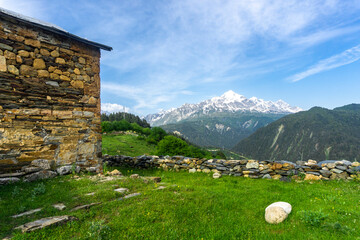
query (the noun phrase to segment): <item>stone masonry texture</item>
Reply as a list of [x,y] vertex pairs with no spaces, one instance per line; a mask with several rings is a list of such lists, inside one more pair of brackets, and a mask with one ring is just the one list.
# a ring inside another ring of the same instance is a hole
[[75,164],[83,168],[93,166],[100,166],[101,160],[100,93],[100,49],[30,25],[0,16],[0,173],[18,170],[37,159],[47,159],[55,166]]

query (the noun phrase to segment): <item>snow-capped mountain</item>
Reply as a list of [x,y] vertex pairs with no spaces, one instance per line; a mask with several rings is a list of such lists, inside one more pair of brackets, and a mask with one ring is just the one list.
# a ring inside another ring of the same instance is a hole
[[302,109],[298,107],[291,106],[287,103],[281,100],[274,102],[256,98],[256,97],[247,98],[230,90],[219,97],[215,97],[196,104],[185,104],[178,108],[174,108],[154,114],[147,115],[145,118],[152,126],[158,126],[178,122],[190,118],[207,115],[211,113],[222,112],[247,112],[258,113],[281,114],[286,114],[295,113],[301,111]]

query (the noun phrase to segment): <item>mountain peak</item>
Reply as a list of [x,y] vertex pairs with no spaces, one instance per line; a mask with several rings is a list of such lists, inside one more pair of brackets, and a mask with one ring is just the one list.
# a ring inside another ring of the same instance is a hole
[[230,90],[226,92],[222,95],[221,96],[221,97],[226,99],[229,100],[240,101],[244,99],[245,99],[245,97],[239,94],[238,94],[231,90]]

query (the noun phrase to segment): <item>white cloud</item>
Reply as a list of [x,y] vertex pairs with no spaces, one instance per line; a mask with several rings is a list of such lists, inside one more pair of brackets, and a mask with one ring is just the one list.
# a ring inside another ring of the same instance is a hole
[[102,103],[101,106],[101,111],[104,112],[108,113],[125,112],[129,112],[130,110],[130,108],[126,107],[123,106],[118,104],[112,103]]
[[47,12],[45,8],[46,8],[42,2],[38,0],[27,1],[1,0],[0,1],[0,7],[22,14],[26,16],[32,17],[41,20],[46,20],[47,16],[48,16],[46,12]]
[[[117,32],[119,37],[134,36],[121,43],[118,48],[114,46],[114,52],[103,54],[102,63],[112,67],[120,73],[134,72],[131,77],[121,79],[121,83],[105,83],[101,86],[105,92],[119,93],[137,102],[135,109],[140,111],[149,108],[157,108],[163,103],[184,97],[186,92],[193,89],[197,84],[215,84],[221,82],[239,81],[252,76],[266,73],[286,67],[292,57],[303,53],[305,49],[333,38],[360,31],[359,27],[341,27],[333,16],[344,14],[353,15],[351,4],[333,0],[325,1],[306,0],[270,1],[264,0],[244,1],[204,0],[198,1],[184,0],[182,1],[169,1],[156,7],[156,11],[151,14],[144,14],[148,9],[144,8],[136,11],[136,15],[115,6],[113,11],[121,11],[124,20],[119,23],[118,33],[116,25],[111,25],[110,16],[103,16],[112,38]],[[256,41],[256,47],[252,45]]]
[[299,81],[305,78],[318,73],[329,70],[358,61],[360,58],[360,45],[358,45],[341,53],[320,61],[316,64],[312,66],[305,71],[294,75],[288,78],[289,81],[295,82]]

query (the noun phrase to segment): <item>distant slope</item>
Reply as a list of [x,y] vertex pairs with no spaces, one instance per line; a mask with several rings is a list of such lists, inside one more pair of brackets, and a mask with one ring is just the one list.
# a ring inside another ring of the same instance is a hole
[[351,104],[332,110],[316,107],[309,110],[289,115],[282,118],[260,129],[247,138],[240,141],[233,149],[235,151],[252,158],[261,160],[270,159],[279,159],[294,161],[312,159],[318,160],[331,159],[344,159],[351,160],[360,159],[360,104]]
[[192,119],[184,120],[180,122],[161,126],[165,130],[169,132],[180,132],[184,138],[185,138],[199,146],[215,146],[219,148],[231,149],[240,140],[247,137],[259,128],[260,128],[284,116],[283,114],[268,114],[245,112],[238,112],[236,113],[214,113],[207,116]]

